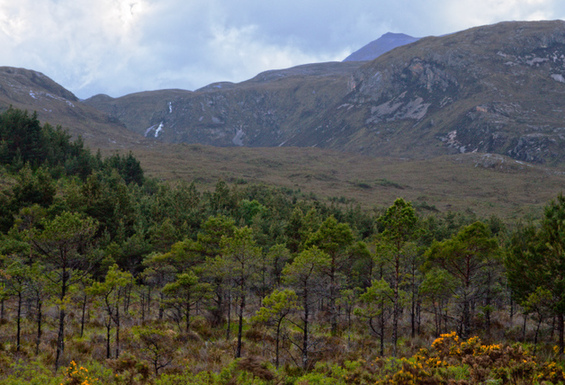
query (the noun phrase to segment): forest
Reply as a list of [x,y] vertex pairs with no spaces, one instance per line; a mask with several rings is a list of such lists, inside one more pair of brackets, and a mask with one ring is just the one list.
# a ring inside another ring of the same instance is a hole
[[104,156],[87,149],[81,139],[73,140],[62,128],[40,123],[35,114],[11,108],[0,115],[0,384],[343,384],[551,384],[564,382],[565,248],[565,197],[560,195],[546,204],[541,216],[507,224],[495,215],[479,219],[472,211],[439,213],[433,206],[414,205],[400,197],[388,206],[367,210],[338,198],[328,199],[293,189],[218,180],[214,189],[202,192],[195,183],[162,181],[147,177],[133,153]]

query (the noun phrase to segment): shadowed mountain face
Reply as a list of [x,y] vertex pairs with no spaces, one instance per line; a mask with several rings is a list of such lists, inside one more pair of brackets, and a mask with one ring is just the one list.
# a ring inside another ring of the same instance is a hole
[[390,32],[383,35],[378,39],[373,41],[350,55],[344,59],[344,62],[351,61],[370,61],[375,59],[385,53],[390,51],[395,48],[415,42],[420,39],[401,33],[390,33]]
[[221,146],[313,146],[378,156],[397,156],[409,158],[427,158],[450,153],[483,152],[499,153],[524,161],[558,163],[563,158],[565,127],[565,24],[561,21],[511,22],[475,28],[446,36],[425,38],[387,52],[370,62],[322,63],[263,73],[252,79],[238,84],[216,83],[196,91],[166,90],[129,95],[116,99],[99,95],[84,102],[123,122],[131,130],[146,136],[169,142],[200,143]]

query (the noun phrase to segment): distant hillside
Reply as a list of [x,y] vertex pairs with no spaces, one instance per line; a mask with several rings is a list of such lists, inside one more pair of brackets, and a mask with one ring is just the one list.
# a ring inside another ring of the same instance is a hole
[[518,160],[542,163],[558,163],[565,157],[565,147],[562,137],[564,128],[565,100],[565,23],[561,21],[510,22],[480,27],[441,37],[427,37],[387,52],[371,62],[322,63],[263,73],[248,81],[237,84],[216,83],[194,92],[174,90],[141,93],[114,99],[102,95],[84,101],[124,123],[132,131],[167,142],[200,143],[219,146],[312,146],[377,156],[393,156],[418,159],[463,152],[484,152],[508,155]]
[[370,61],[375,59],[387,52],[391,51],[392,49],[415,42],[420,39],[401,33],[393,33],[389,32],[381,36],[380,38],[375,40],[356,51],[344,59],[344,62],[351,61]]
[[36,111],[39,119],[43,122],[47,122],[54,126],[60,125],[69,131],[74,136],[81,135],[87,144],[92,148],[115,149],[123,149],[135,142],[139,142],[143,138],[126,129],[123,123],[96,109],[82,103],[77,97],[45,75],[35,71],[25,69],[9,67],[0,67],[0,110],[5,110],[10,106],[31,112]]
[[219,146],[232,146],[269,147],[283,145],[291,137],[319,121],[321,115],[341,100],[351,89],[352,74],[363,64],[356,62],[343,63],[334,62],[305,65],[283,70],[266,71],[243,83],[215,83],[196,91],[166,90],[137,93],[113,99],[105,95],[97,95],[85,101],[87,105],[97,108],[124,123],[131,130],[142,135],[168,142],[198,143]]

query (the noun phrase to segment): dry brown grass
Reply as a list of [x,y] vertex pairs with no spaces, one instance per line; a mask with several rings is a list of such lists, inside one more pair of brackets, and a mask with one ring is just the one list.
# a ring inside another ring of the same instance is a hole
[[445,156],[427,160],[415,160],[384,158],[375,158],[312,148],[220,148],[197,145],[170,145],[155,143],[133,151],[140,160],[147,175],[170,181],[180,180],[195,181],[201,189],[212,189],[219,178],[231,183],[264,183],[315,194],[323,198],[336,197],[341,202],[358,202],[364,208],[387,207],[399,196],[413,202],[421,207],[442,212],[470,210],[481,216],[495,214],[508,219],[517,218],[538,213],[545,204],[563,190],[565,176],[561,169],[530,165],[497,155],[469,154]]

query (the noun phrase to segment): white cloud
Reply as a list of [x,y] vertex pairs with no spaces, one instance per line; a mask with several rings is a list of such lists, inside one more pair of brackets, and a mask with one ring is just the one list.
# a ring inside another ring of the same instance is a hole
[[491,24],[499,21],[524,20],[539,20],[559,18],[565,16],[563,12],[557,12],[557,0],[460,0],[456,2],[448,2],[442,13],[448,22],[447,25],[455,29],[453,30],[468,28],[479,25]]

